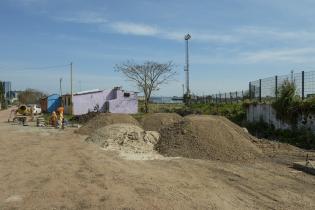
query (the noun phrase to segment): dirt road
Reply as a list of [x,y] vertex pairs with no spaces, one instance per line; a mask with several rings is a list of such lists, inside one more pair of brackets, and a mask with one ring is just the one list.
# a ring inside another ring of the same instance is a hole
[[0,209],[315,209],[315,177],[292,169],[286,165],[264,160],[256,161],[252,163],[232,163],[215,161],[195,160],[180,158],[166,160],[134,161],[120,159],[116,153],[101,150],[95,145],[84,142],[85,137],[75,133],[70,129],[63,131],[52,129],[19,126],[6,123],[8,112],[3,110],[0,114]]

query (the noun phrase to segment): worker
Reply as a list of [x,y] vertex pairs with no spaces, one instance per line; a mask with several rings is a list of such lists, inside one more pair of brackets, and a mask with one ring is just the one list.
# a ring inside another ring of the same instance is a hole
[[34,120],[34,115],[35,109],[32,105],[29,111],[31,116],[31,120],[29,121],[33,122]]
[[57,112],[57,113],[61,113],[64,114],[64,108],[65,107],[62,106],[58,107]]
[[63,128],[63,120],[64,116],[63,118],[63,113],[61,112],[59,113],[58,114],[58,128]]
[[62,107],[60,107],[57,109],[58,117],[58,128],[64,128],[64,107],[60,106]]
[[54,127],[58,126],[57,125],[57,115],[55,111],[53,111],[51,116],[50,119],[50,124]]

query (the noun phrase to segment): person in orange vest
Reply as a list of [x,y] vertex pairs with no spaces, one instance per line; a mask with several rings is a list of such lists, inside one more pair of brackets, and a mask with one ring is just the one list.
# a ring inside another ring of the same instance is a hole
[[62,107],[60,107],[57,109],[58,117],[58,128],[64,128],[64,107],[60,106]]
[[57,112],[60,113],[64,114],[64,107],[62,106],[57,108]]
[[54,127],[58,126],[57,125],[57,115],[55,111],[53,111],[51,116],[50,119],[50,124]]

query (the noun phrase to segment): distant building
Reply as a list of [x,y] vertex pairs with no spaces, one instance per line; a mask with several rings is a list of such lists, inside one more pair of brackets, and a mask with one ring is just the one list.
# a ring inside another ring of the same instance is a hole
[[90,112],[94,112],[98,111],[102,112],[119,113],[124,113],[129,114],[138,112],[138,104],[137,93],[133,92],[125,91],[118,87],[111,90],[95,90],[80,92],[73,95],[73,108],[71,105],[71,95],[67,94],[62,96],[61,102],[64,106],[65,114],[81,115]]
[[23,91],[19,91],[13,90],[15,91],[11,91],[8,97],[9,98],[11,103],[13,103],[17,101],[18,101],[19,94]]
[[11,88],[11,82],[9,81],[4,81],[3,84],[4,93],[5,99],[10,99],[12,89]]
[[59,106],[60,108],[61,103],[61,99],[59,95],[57,94],[53,94],[41,99],[40,101],[40,105],[42,110],[42,112],[46,112],[51,113],[54,111],[56,111]]

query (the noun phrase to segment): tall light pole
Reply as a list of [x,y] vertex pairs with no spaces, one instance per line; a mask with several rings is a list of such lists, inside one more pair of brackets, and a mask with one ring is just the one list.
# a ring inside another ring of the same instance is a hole
[[71,114],[73,114],[73,72],[72,65],[73,65],[71,61],[70,66],[70,73],[71,87],[71,104],[70,102],[71,108]]
[[62,79],[61,77],[59,83],[60,81],[60,96],[62,96]]
[[185,34],[185,38],[184,36],[186,43],[186,64],[185,68],[186,74],[186,95],[188,96],[190,95],[189,80],[189,52],[188,41],[191,37],[190,33],[189,35],[188,33],[186,36]]
[[72,61],[70,64],[70,81],[71,79],[70,83],[71,87],[70,88],[71,98],[73,94],[73,74],[72,65]]

